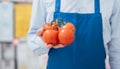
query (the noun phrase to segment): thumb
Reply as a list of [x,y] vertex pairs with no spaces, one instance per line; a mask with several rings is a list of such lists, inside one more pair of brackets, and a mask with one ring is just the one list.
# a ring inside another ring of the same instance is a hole
[[37,30],[36,34],[38,35],[36,36],[41,36],[43,32],[43,27],[41,27],[41,28]]

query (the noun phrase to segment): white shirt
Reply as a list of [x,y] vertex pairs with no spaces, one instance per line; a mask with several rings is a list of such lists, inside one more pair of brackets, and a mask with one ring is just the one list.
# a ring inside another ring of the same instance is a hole
[[[111,68],[112,69],[120,69],[120,30],[119,32],[120,28],[120,0],[100,0],[100,6],[102,15],[103,25],[103,35],[105,48],[108,49],[109,53]],[[55,1],[57,0],[34,0],[33,3],[33,8],[30,27],[28,34],[28,42],[29,46],[35,54],[39,55],[48,53],[49,49],[47,49],[44,45],[43,41],[38,37],[36,35],[36,30],[37,30],[41,27],[42,27],[44,23],[49,22],[53,20],[53,14],[55,10]],[[64,12],[75,13],[83,13],[81,14],[90,13],[94,13],[94,0],[61,0],[61,7],[60,11]]]

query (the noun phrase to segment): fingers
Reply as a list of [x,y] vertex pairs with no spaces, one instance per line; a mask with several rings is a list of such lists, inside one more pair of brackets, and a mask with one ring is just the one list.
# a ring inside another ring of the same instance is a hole
[[59,48],[63,48],[65,46],[61,44],[59,44],[57,45],[52,47],[56,49]]
[[51,44],[46,44],[44,45],[48,48],[52,48],[54,46]]
[[41,36],[43,32],[43,27],[41,27],[41,28],[37,30],[36,34],[38,35],[36,36]]
[[60,44],[53,46],[55,45],[50,44],[46,44],[44,45],[48,48],[53,48],[57,49],[58,48],[62,48],[66,46],[61,44]]

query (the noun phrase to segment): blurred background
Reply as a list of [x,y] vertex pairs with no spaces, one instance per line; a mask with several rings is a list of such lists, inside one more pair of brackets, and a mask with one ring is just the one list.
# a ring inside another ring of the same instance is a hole
[[45,55],[41,57],[34,55],[31,51],[27,46],[26,40],[26,36],[29,26],[31,14],[32,8],[32,0],[0,0],[0,69],[45,69],[47,58],[47,56]]
[[[32,8],[32,1],[34,0],[0,0],[0,69],[45,69],[47,61],[47,55],[39,56],[34,55],[27,46],[28,46],[26,42],[26,35],[29,27],[31,14]],[[107,68],[109,69],[108,62],[106,61]]]

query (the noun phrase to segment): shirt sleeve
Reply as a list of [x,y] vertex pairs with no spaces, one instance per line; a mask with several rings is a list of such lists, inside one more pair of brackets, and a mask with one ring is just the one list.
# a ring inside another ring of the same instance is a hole
[[32,14],[31,19],[30,26],[27,37],[27,41],[29,48],[35,53],[33,54],[40,55],[47,54],[49,50],[49,49],[44,46],[45,45],[43,41],[42,42],[41,38],[36,35],[36,31],[41,27],[42,27],[45,22],[46,16],[46,11],[44,3],[41,1],[45,1],[43,0],[34,0],[33,3],[32,10]]
[[109,54],[110,60],[109,58],[110,61],[111,69],[120,69],[120,3],[119,5],[120,1],[118,0],[116,0],[113,7],[113,12],[110,20],[111,26],[111,41],[109,43]]

